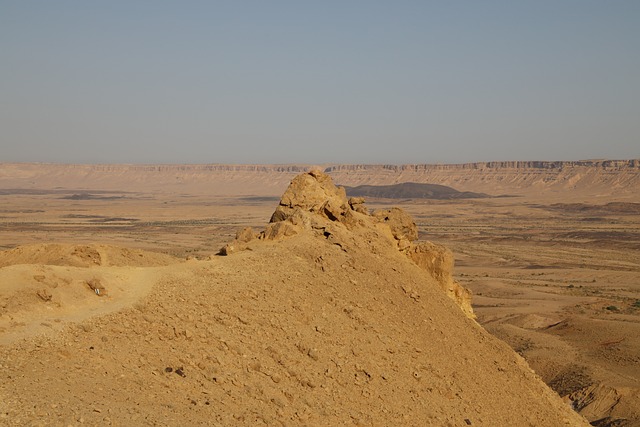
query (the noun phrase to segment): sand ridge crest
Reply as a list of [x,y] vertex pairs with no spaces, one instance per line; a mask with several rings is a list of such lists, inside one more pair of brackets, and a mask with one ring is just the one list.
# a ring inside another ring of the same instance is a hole
[[36,264],[81,267],[109,266],[120,267],[126,266],[135,267],[144,267],[161,266],[178,262],[178,260],[168,255],[135,249],[124,248],[111,245],[95,244],[80,245],[48,243],[25,245],[12,249],[0,252],[0,267],[18,264]]

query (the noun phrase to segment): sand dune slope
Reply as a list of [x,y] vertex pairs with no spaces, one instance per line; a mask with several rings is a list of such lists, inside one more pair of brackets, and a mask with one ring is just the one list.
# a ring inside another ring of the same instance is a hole
[[[0,346],[0,423],[11,425],[299,425],[563,426],[588,425],[532,372],[522,358],[464,314],[459,305],[445,293],[433,273],[418,266],[403,252],[407,243],[386,223],[358,208],[360,203],[347,203],[325,174],[305,174],[297,183],[305,196],[284,197],[269,226],[258,235],[245,231],[223,251],[230,255],[160,267],[145,267],[157,275],[148,294],[129,307],[69,324],[61,331]],[[17,274],[18,265],[1,268],[3,274]],[[103,267],[105,275],[121,273],[120,267]],[[63,273],[51,267],[50,275]]]

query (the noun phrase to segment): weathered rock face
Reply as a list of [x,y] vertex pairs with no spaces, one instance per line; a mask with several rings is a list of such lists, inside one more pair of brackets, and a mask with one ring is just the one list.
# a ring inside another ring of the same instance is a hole
[[364,205],[365,201],[364,197],[350,197],[349,200],[349,204],[352,208],[354,210],[360,213],[367,214],[368,212],[365,206]]
[[417,227],[411,216],[399,208],[395,207],[389,209],[374,211],[373,217],[388,225],[397,241],[407,240],[410,242],[414,241],[418,239],[418,232]]
[[416,245],[412,245],[406,252],[409,257],[419,266],[427,271],[431,276],[435,278],[447,295],[457,303],[465,314],[471,318],[475,318],[471,304],[471,292],[453,279],[452,275],[454,264],[454,260],[453,253],[446,247],[429,242],[422,242]]
[[[453,254],[445,247],[428,242],[412,243],[418,239],[418,230],[411,216],[398,207],[376,211],[369,216],[365,207],[363,198],[347,198],[344,189],[336,186],[328,175],[319,171],[312,171],[295,177],[282,197],[265,230],[259,235],[260,239],[275,240],[293,236],[305,230],[320,230],[327,239],[333,234],[328,224],[340,224],[350,231],[357,227],[366,229],[383,228],[381,236],[388,236],[371,245],[371,250],[375,250],[376,244],[394,245],[434,279],[449,297],[459,306],[466,316],[474,318],[470,291],[453,280]],[[220,254],[227,255],[235,251],[245,249],[253,236],[252,231],[243,231],[238,233],[235,241],[221,249]]]
[[[309,227],[316,223],[317,217],[342,224],[349,228],[354,226],[359,222],[353,213],[362,214],[363,206],[363,201],[355,200],[348,200],[344,188],[335,186],[330,177],[322,172],[316,170],[300,175],[294,178],[282,197],[279,204],[271,218],[270,223],[262,237],[268,239],[281,237],[284,229],[288,230],[284,235],[289,236],[295,234],[305,227]],[[280,224],[284,221],[285,225]]]
[[248,227],[238,231],[236,234],[236,238],[235,240],[243,243],[247,243],[256,238],[256,235],[251,227]]
[[284,220],[292,216],[296,209],[300,209],[304,211],[326,215],[329,219],[336,220],[342,214],[351,208],[348,202],[344,188],[335,186],[329,176],[319,171],[312,171],[308,173],[299,175],[293,179],[291,183],[281,198],[280,203],[273,215],[270,222],[276,222]]
[[[564,398],[568,402],[584,417],[595,425],[617,426],[636,425],[638,411],[640,408],[640,394],[637,389],[629,387],[623,387],[615,388],[603,383],[598,384],[593,384],[570,394]],[[630,420],[624,421],[628,414],[636,414],[635,421]]]
[[398,249],[405,253],[413,262],[426,271],[437,281],[448,296],[456,302],[468,317],[475,318],[471,304],[471,292],[455,281],[453,279],[454,258],[452,252],[446,247],[429,242],[411,243],[418,239],[418,231],[416,225],[411,216],[399,208],[380,210],[373,213],[373,217],[389,226],[393,236],[397,241]]

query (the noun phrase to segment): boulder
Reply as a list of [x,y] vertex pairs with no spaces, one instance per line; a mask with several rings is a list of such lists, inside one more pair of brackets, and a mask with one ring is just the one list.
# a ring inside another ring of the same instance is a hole
[[350,197],[348,201],[349,204],[352,209],[357,212],[364,214],[368,214],[367,208],[364,205],[365,201],[365,197]]
[[417,227],[412,217],[403,210],[396,207],[390,209],[378,210],[371,214],[380,221],[388,225],[390,228],[395,239],[399,241],[403,240],[407,240],[411,242],[417,240],[418,236],[418,232]]
[[297,213],[303,212],[317,214],[331,221],[339,222],[348,227],[352,227],[358,224],[357,218],[353,215],[354,211],[367,214],[363,207],[364,199],[357,200],[352,204],[347,198],[344,188],[336,186],[328,175],[318,170],[313,170],[295,177],[283,195],[278,206],[272,215],[269,223],[275,223],[287,220]]
[[247,243],[255,239],[256,235],[251,227],[247,227],[241,230],[239,230],[236,234],[236,238],[234,239],[238,242],[243,243]]

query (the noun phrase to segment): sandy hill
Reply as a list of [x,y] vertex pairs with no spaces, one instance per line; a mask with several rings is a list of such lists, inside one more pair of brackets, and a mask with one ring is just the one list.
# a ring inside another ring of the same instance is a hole
[[461,192],[447,186],[436,184],[405,182],[405,183],[386,185],[361,185],[354,187],[345,186],[346,193],[351,196],[368,197],[395,199],[409,199],[413,198],[422,199],[451,200],[455,199],[482,198],[490,197],[486,194],[470,192]]
[[104,245],[37,244],[17,247],[0,253],[0,343],[8,343],[24,337],[61,329],[69,321],[77,322],[96,315],[115,311],[131,304],[149,292],[159,271],[157,267],[175,264],[179,261],[167,255]]
[[[622,199],[637,199],[640,186],[640,159],[630,160],[542,161],[488,162],[461,164],[365,165],[323,165],[324,172],[332,176],[335,182],[348,186],[373,185],[390,185],[409,182],[444,185],[459,190],[499,195],[508,194],[557,194],[564,198],[568,189],[574,194],[593,197],[615,194]],[[118,192],[116,197],[128,192],[184,193],[186,187],[191,194],[233,196],[253,195],[266,196],[280,196],[294,176],[309,169],[309,165],[235,165],[213,164],[187,165],[85,165],[29,163],[0,163],[0,194],[4,191],[48,189],[75,191],[85,190]],[[115,197],[103,194],[99,197]]]
[[[490,335],[473,320],[468,292],[451,279],[452,257],[448,249],[426,242],[416,242],[417,232],[411,219],[398,208],[369,214],[361,199],[350,199],[320,171],[295,177],[263,232],[245,229],[216,256],[206,261],[134,263],[76,263],[75,248],[60,248],[61,256],[35,256],[33,249],[21,249],[27,256],[5,251],[0,258],[6,260],[0,274],[13,275],[15,287],[1,289],[3,338],[17,328],[27,328],[33,316],[45,330],[27,330],[23,336],[0,343],[0,425],[304,425],[555,426],[588,424],[553,393],[507,345]],[[12,305],[19,297],[29,301],[23,305]]]

